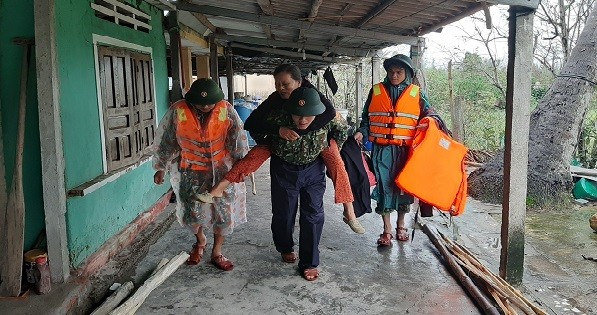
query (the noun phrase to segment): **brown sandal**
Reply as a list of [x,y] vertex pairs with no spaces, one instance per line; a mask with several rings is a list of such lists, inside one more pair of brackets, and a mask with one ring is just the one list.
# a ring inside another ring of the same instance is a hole
[[302,273],[304,279],[308,281],[313,281],[319,278],[319,273],[318,269],[314,268],[307,268],[309,269],[304,269]]
[[396,236],[397,240],[402,241],[404,242],[409,240],[409,238],[408,229],[403,227],[397,227],[396,230]]
[[393,238],[392,234],[390,233],[382,232],[384,233],[380,234],[380,238],[377,240],[377,244],[381,246],[389,246],[391,245],[391,241]]
[[296,254],[293,252],[290,252],[286,253],[281,253],[282,261],[286,263],[295,263],[297,259]]
[[199,245],[199,243],[195,243],[191,252],[189,257],[186,262],[187,265],[197,265],[201,261],[206,245]]
[[222,255],[218,255],[220,256],[212,257],[211,262],[214,265],[218,268],[224,271],[228,271],[233,270],[234,266],[233,262],[229,260],[225,257]]

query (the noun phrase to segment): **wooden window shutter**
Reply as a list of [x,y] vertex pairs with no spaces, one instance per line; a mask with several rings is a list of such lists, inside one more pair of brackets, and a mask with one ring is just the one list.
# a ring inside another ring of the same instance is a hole
[[150,56],[141,54],[134,54],[135,64],[135,70],[136,74],[135,87],[136,102],[135,104],[137,108],[139,121],[138,129],[140,133],[140,147],[139,147],[141,154],[150,154],[151,146],[154,140],[156,125],[155,109],[153,95],[154,95],[153,86],[153,75],[152,62]]
[[153,96],[153,77],[151,57],[147,54],[137,53],[123,49],[103,46],[98,46],[103,116],[106,152],[106,158],[108,172],[130,165],[136,162],[149,152],[154,137],[156,120]]

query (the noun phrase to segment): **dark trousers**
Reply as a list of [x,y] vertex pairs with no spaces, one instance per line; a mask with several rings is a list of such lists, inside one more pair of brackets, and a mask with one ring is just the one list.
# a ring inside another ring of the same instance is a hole
[[273,155],[270,164],[272,212],[272,222],[271,227],[275,246],[277,251],[283,253],[292,252],[294,247],[293,234],[296,216],[300,199],[299,238],[299,266],[300,270],[319,266],[319,244],[324,222],[323,195],[325,191],[325,166],[320,158],[310,164],[302,165],[295,165],[287,163]]

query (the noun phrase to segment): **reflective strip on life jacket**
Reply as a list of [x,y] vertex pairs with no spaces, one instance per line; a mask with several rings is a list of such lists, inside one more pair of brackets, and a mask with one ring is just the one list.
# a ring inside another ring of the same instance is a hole
[[373,126],[377,126],[389,128],[399,128],[410,129],[414,129],[417,127],[406,125],[399,124],[385,123],[381,123],[373,122],[369,124]]
[[206,120],[202,125],[185,100],[174,104],[177,114],[176,127],[177,139],[178,143],[181,148],[181,155],[180,168],[188,168],[198,171],[203,171],[211,169],[213,164],[216,164],[226,156],[228,152],[225,147],[225,143],[226,135],[230,126],[230,122],[227,118],[227,101],[222,101],[218,102]]
[[395,104],[391,104],[391,99],[385,87],[381,82],[374,86],[368,113],[370,122],[369,129],[369,140],[377,144],[384,145],[410,145],[414,136],[416,127],[420,114],[420,98],[418,86],[411,84],[405,89],[398,99]]
[[387,139],[393,139],[397,140],[399,139],[406,140],[410,140],[414,138],[409,136],[390,135],[385,135],[373,133],[370,133],[369,135],[376,138]]
[[396,113],[380,112],[369,112],[368,115],[371,116],[387,116],[404,117],[416,119],[418,120],[419,116],[405,113]]

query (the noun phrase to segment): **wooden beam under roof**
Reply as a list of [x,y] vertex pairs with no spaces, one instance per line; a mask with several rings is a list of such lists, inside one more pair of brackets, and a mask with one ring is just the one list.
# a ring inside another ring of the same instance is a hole
[[361,19],[354,27],[356,28],[360,28],[372,19],[380,14],[391,5],[395,3],[398,0],[385,0],[380,3],[376,6]]
[[297,29],[305,28],[310,31],[328,34],[332,32],[340,35],[351,36],[401,44],[416,45],[419,38],[412,36],[404,36],[365,30],[341,26],[327,25],[277,17],[273,16],[267,16],[233,10],[202,5],[195,5],[182,2],[176,4],[179,10],[202,13],[208,15],[221,16],[233,18],[260,23],[285,27],[291,27]]
[[[319,8],[323,2],[323,0],[313,0],[312,3],[311,7],[307,20],[312,23],[314,19],[318,14]],[[301,28],[299,32],[298,40],[300,41],[304,36],[304,34],[305,30]]]
[[219,34],[213,34],[218,39],[225,40],[231,42],[235,42],[265,46],[276,47],[296,48],[317,51],[324,53],[327,52],[354,57],[364,57],[369,54],[369,50],[367,49],[344,47],[338,47],[340,46],[332,47],[328,46],[307,44],[295,42],[277,40],[273,40],[244,36],[235,36]]
[[519,6],[533,9],[537,9],[539,4],[540,0],[489,0],[491,1],[487,1],[491,4],[498,4],[514,6]]
[[314,20],[313,18],[317,16],[319,11],[319,9],[323,2],[323,0],[313,0],[309,15],[308,16],[308,20],[309,22],[313,22]]
[[[273,5],[271,4],[270,0],[257,0],[257,2],[261,9],[264,14],[272,16],[274,15]],[[268,39],[274,39],[275,35],[272,33],[271,26],[266,24],[262,24],[262,27],[265,34]]]
[[257,0],[257,3],[260,7],[264,14],[272,16],[274,15],[273,5],[272,5],[270,0]]
[[[211,23],[207,17],[203,14],[195,12],[190,12],[199,22],[211,31],[211,33],[216,33],[217,31],[217,27]],[[192,3],[192,1],[190,0],[181,0],[187,3]],[[209,34],[206,32],[208,34],[204,34],[204,36]],[[166,0],[161,0],[164,1]]]
[[443,20],[439,22],[427,27],[423,27],[418,30],[413,30],[413,33],[419,34],[423,33],[424,34],[432,32],[442,27],[452,23],[458,21],[479,11],[483,10],[484,4],[482,3],[472,4],[474,5],[465,10],[460,14]]
[[168,10],[168,11],[172,10],[176,10],[176,8],[173,3],[170,2],[166,0],[147,0],[145,1],[152,5],[153,5],[160,9],[164,11]]
[[333,63],[339,62],[338,58],[330,57],[321,57],[323,56],[309,54],[290,51],[279,49],[263,47],[255,47],[237,43],[232,42],[234,43],[230,43],[230,46],[234,48],[239,48],[256,51],[268,53],[275,55],[282,56],[315,60],[328,62]]

